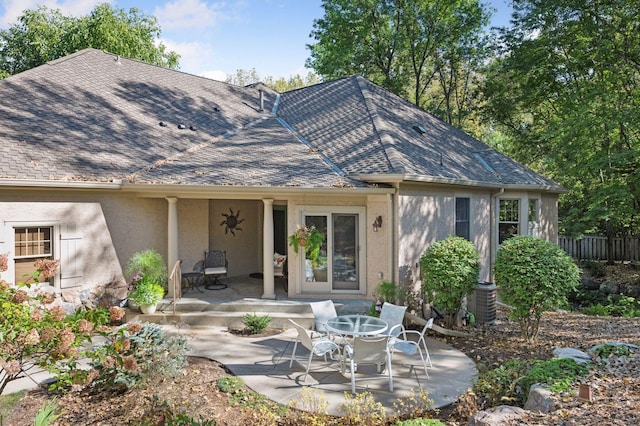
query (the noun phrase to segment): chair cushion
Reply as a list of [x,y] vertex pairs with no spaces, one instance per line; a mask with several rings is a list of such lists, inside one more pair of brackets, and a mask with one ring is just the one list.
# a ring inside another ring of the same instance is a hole
[[418,347],[416,343],[411,341],[395,340],[392,344],[393,348],[399,350],[407,355],[414,355],[417,351]]
[[205,268],[204,273],[206,274],[204,275],[219,274],[225,274],[227,273],[227,269],[223,267],[215,267],[211,268]]
[[276,253],[278,252],[274,253],[273,262],[274,260],[274,267],[282,267],[284,263],[286,260],[287,256]]

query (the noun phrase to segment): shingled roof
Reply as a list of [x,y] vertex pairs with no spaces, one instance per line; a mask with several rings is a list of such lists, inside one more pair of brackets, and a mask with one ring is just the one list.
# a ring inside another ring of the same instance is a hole
[[[261,84],[241,87],[147,64],[93,49],[86,49],[0,81],[0,178],[45,181],[106,181],[121,180],[143,184],[166,184],[212,186],[299,187],[367,187],[368,181],[383,182],[385,175],[403,179],[477,185],[510,185],[543,187],[559,191],[559,186],[367,80],[354,76],[280,94]],[[412,128],[418,124],[427,131],[423,135]]]

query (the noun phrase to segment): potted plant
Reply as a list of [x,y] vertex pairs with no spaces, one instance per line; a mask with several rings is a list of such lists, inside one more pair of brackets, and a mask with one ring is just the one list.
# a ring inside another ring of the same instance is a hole
[[305,225],[298,225],[298,226],[295,232],[289,236],[289,245],[293,247],[294,251],[297,253],[300,246],[305,247],[305,252],[308,258],[313,259],[317,259],[322,245],[325,239],[325,234],[317,230],[317,228],[313,225],[309,226]]
[[142,313],[149,314],[155,312],[157,303],[161,301],[164,296],[164,287],[158,283],[155,278],[148,275],[146,276],[141,276],[133,277],[135,278],[139,277],[138,281],[134,279],[134,289],[129,294],[129,299],[139,306]]

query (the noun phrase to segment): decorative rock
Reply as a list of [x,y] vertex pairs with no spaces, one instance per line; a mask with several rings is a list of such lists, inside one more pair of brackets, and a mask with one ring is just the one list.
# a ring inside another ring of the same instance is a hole
[[504,425],[513,420],[516,420],[520,418],[525,414],[525,410],[519,407],[500,405],[502,406],[495,407],[488,410],[480,411],[471,417],[467,425],[470,426],[497,426]]
[[556,409],[556,404],[552,398],[553,394],[550,390],[539,384],[535,384],[531,386],[527,400],[525,404],[524,409],[529,411],[543,413],[548,413]]
[[591,362],[591,356],[586,353],[574,348],[557,348],[553,350],[553,354],[555,358],[570,358],[574,360],[579,363],[586,363]]

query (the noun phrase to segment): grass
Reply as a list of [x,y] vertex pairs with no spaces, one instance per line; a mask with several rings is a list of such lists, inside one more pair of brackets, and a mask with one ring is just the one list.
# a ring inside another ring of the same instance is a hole
[[8,418],[11,413],[18,402],[24,395],[26,391],[22,389],[22,391],[15,392],[10,394],[0,396],[0,424],[4,424],[4,419]]

